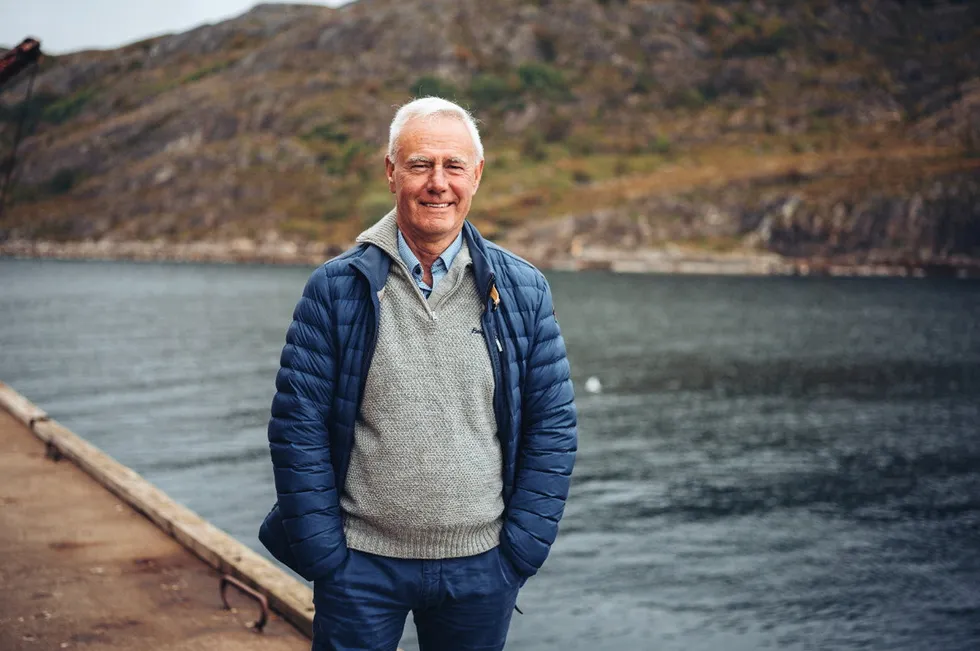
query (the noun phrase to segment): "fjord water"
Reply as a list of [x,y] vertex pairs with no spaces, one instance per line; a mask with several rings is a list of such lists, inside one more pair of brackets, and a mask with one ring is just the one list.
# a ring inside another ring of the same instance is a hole
[[[735,278],[550,273],[558,315],[572,361],[580,415],[580,452],[559,541],[543,571],[522,589],[507,648],[529,650],[972,649],[980,645],[980,284],[948,280]],[[0,377],[72,429],[256,550],[256,529],[274,498],[265,429],[285,328],[308,273],[307,268],[0,260]],[[602,393],[586,394],[583,388],[590,375],[601,379]],[[415,648],[410,626],[404,646]]]

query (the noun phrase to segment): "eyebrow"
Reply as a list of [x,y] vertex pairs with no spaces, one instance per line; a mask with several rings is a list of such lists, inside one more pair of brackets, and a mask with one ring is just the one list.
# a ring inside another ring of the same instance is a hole
[[[430,164],[434,164],[434,160],[426,155],[417,154],[408,157],[405,161],[405,165],[411,165],[419,163]],[[460,164],[465,166],[469,163],[466,158],[455,156],[446,159],[445,164]]]

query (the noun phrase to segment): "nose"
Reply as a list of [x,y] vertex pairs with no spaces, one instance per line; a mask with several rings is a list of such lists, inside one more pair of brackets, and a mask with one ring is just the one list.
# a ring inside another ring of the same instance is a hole
[[439,194],[449,189],[447,175],[442,165],[437,165],[432,168],[432,172],[429,178],[428,189],[431,193]]

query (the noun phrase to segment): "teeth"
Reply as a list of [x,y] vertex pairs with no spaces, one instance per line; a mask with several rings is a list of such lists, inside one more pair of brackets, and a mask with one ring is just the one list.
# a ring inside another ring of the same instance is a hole
[[422,204],[428,207],[444,208],[449,206],[451,204],[447,203],[438,203],[440,204],[432,203],[424,203]]

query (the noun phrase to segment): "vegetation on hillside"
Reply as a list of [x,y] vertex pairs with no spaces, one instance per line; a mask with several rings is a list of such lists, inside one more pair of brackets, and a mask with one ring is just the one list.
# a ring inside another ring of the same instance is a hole
[[[502,2],[361,0],[341,8],[262,5],[234,20],[109,51],[77,53],[45,60],[33,100],[26,106],[21,86],[6,90],[0,100],[0,148],[9,144],[16,121],[25,118],[31,135],[23,145],[12,208],[0,225],[0,239],[289,239],[342,246],[392,205],[381,175],[387,125],[395,106],[415,96],[440,95],[469,106],[480,120],[488,155],[485,180],[471,216],[491,235],[526,240],[545,217],[587,223],[587,216],[607,213],[653,225],[642,238],[619,240],[595,230],[584,241],[618,247],[680,242],[714,249],[760,248],[790,255],[867,255],[886,249],[907,260],[954,256],[980,258],[978,215],[948,223],[928,212],[942,203],[912,200],[937,185],[967,193],[980,173],[980,84],[975,64],[980,56],[980,9],[973,2],[821,1],[812,2],[595,0],[507,0]],[[792,195],[809,204],[794,217],[771,219],[769,238],[761,238],[751,215]],[[866,239],[847,235],[868,219],[854,210],[887,210]],[[958,248],[940,244],[928,227],[957,229]],[[670,202],[697,203],[701,211],[678,220]],[[909,243],[892,232],[903,219],[920,236]],[[926,215],[896,214],[901,211],[925,204]],[[822,208],[830,187],[837,203]],[[555,240],[558,226],[538,239]]]

